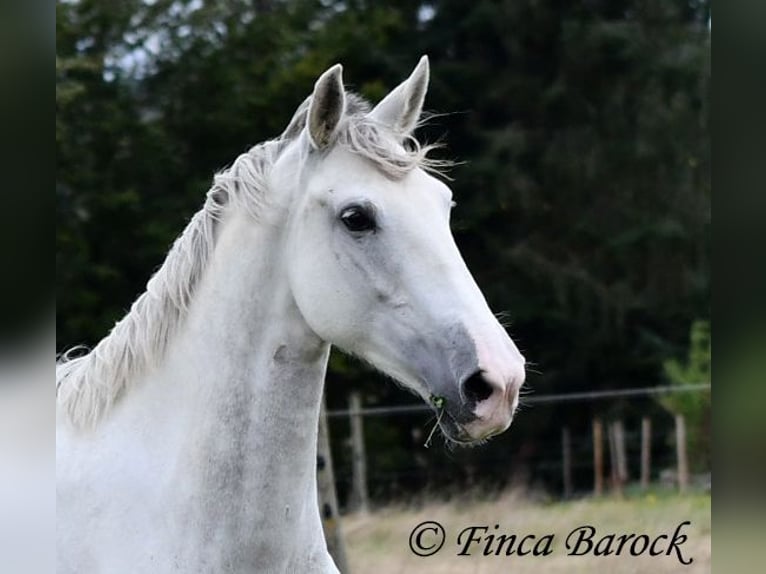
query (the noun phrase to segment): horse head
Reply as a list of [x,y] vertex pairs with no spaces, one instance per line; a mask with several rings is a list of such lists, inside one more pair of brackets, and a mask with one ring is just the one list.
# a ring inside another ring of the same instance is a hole
[[[287,223],[288,276],[293,296],[306,323],[323,339],[365,360],[423,398],[437,411],[442,432],[452,441],[471,444],[502,432],[510,426],[525,376],[525,359],[491,310],[463,260],[450,231],[451,189],[430,172],[424,149],[411,136],[420,118],[429,78],[428,59],[423,57],[410,76],[371,110],[343,88],[341,65],[332,66],[317,80],[312,96],[300,107],[287,131],[296,133],[294,149],[276,163],[272,178],[297,177],[299,181]],[[304,161],[296,177],[293,159],[297,153]]]

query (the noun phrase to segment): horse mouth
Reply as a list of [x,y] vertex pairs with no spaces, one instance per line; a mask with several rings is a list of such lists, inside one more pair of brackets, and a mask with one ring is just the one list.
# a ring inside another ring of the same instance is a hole
[[448,444],[457,445],[463,447],[475,447],[483,444],[493,437],[501,433],[503,431],[494,431],[478,437],[471,436],[465,429],[463,425],[456,421],[450,413],[445,410],[444,415],[438,423],[441,432]]
[[480,437],[470,437],[466,434],[464,434],[459,437],[455,437],[443,431],[443,433],[448,441],[449,442],[464,447],[476,447],[484,444],[494,437],[503,433],[499,432],[492,432]]
[[491,439],[504,433],[508,427],[502,428],[494,428],[478,436],[473,435],[446,410],[439,421],[438,425],[442,435],[448,444],[468,448],[482,445]]

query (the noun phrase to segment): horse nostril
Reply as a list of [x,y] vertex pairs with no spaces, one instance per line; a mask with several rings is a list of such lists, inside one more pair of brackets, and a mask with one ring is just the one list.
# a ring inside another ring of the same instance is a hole
[[463,391],[466,398],[471,402],[477,403],[485,400],[491,396],[493,392],[493,388],[484,378],[481,371],[477,371],[463,382]]

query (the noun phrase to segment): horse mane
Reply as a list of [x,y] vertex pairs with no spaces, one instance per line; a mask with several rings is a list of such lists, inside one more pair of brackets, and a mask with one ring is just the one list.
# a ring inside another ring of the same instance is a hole
[[[171,248],[163,264],[147,283],[146,289],[135,301],[128,312],[91,351],[77,356],[84,347],[75,347],[62,354],[56,368],[57,406],[77,428],[93,428],[107,414],[118,399],[140,375],[161,361],[172,337],[183,321],[195,291],[213,255],[216,243],[218,225],[227,208],[242,209],[256,221],[263,211],[268,194],[267,178],[271,168],[285,148],[303,133],[310,100],[310,96],[299,106],[283,135],[257,145],[239,156],[229,168],[216,174],[203,206],[193,217]],[[412,136],[396,133],[368,117],[370,105],[356,94],[347,93],[346,115],[334,145],[340,145],[368,160],[387,177],[399,179],[417,166],[435,173],[447,166],[448,162],[426,157],[434,145],[421,145]],[[391,145],[404,139],[404,145]]]

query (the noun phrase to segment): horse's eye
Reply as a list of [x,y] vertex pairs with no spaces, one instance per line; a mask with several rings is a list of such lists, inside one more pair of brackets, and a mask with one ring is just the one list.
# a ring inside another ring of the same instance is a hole
[[374,215],[370,209],[359,205],[346,207],[340,214],[340,219],[349,231],[358,233],[362,232],[373,231],[376,227]]

